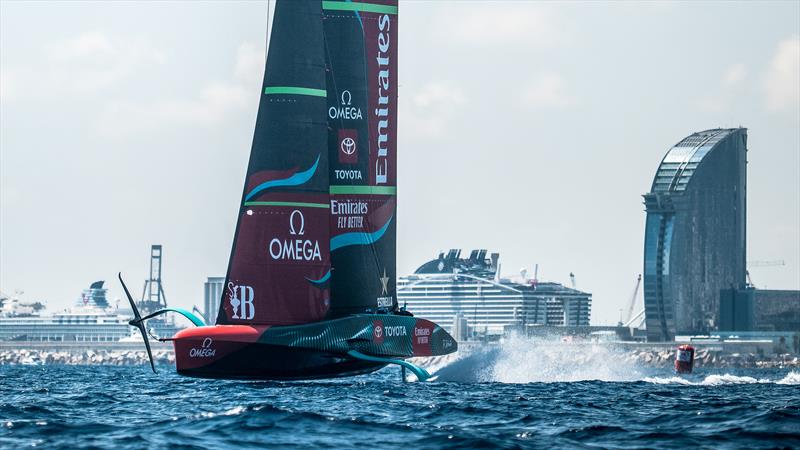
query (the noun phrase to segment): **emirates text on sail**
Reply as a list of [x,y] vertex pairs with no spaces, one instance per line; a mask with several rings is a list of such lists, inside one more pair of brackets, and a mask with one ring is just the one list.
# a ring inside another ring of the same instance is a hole
[[388,32],[391,26],[389,15],[382,15],[378,22],[378,27],[380,31],[378,35],[378,49],[377,62],[380,69],[378,73],[378,104],[382,105],[374,111],[379,118],[378,125],[376,172],[376,184],[386,184],[388,180],[389,108],[390,70],[389,69],[390,59],[388,55],[390,44],[390,40]]

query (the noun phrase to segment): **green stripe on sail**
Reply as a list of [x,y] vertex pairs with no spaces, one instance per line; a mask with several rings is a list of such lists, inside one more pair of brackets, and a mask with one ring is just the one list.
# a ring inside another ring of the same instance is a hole
[[323,89],[318,89],[302,87],[284,86],[268,86],[270,87],[265,87],[264,94],[271,95],[281,94],[296,95],[302,95],[322,97],[327,97],[327,91]]
[[328,209],[330,205],[326,203],[319,203],[297,202],[268,201],[253,201],[251,202],[245,202],[243,206],[280,206],[299,207],[322,208]]
[[359,3],[347,1],[322,0],[322,5],[323,9],[330,10],[355,11],[373,13],[391,14],[396,15],[398,12],[398,7],[396,6],[367,3]]
[[374,186],[352,185],[330,185],[330,194],[356,194],[379,195],[396,195],[397,190],[396,186]]

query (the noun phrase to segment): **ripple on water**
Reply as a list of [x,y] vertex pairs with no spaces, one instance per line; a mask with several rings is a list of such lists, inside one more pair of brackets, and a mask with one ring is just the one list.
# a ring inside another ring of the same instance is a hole
[[386,370],[356,379],[315,382],[253,382],[187,379],[165,371],[154,377],[141,367],[40,367],[0,366],[0,447],[36,446],[119,448],[165,447],[205,448],[222,447],[262,448],[266,444],[278,447],[370,448],[380,447],[469,448],[573,447],[582,445],[662,448],[734,446],[757,448],[780,446],[800,448],[800,398],[797,371],[744,371],[725,373],[700,373],[687,377],[673,377],[668,371],[647,374],[634,381],[534,382],[536,373],[523,383],[469,382],[397,383],[397,370]]

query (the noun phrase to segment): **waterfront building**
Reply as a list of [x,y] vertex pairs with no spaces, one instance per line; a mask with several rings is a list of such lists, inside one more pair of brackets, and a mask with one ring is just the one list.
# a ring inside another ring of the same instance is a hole
[[787,331],[800,333],[800,291],[794,290],[768,290],[749,287],[744,289],[723,289],[720,293],[720,330],[738,332],[770,332],[775,331],[782,332]]
[[746,235],[746,168],[747,130],[743,128],[708,130],[692,134],[679,142],[667,152],[657,170],[650,192],[643,196],[647,215],[644,244],[644,293],[647,341],[666,341],[674,339],[676,334],[705,334],[719,328],[720,290],[745,287]]
[[503,278],[499,276],[499,254],[493,253],[487,258],[487,250],[473,250],[468,258],[460,258],[461,250],[453,249],[422,265],[411,275],[400,277],[397,284],[399,303],[417,316],[434,321],[462,340],[467,337],[481,335],[501,335],[509,327],[532,325],[577,326],[588,326],[591,306],[591,294],[568,288],[558,283],[540,282],[522,277],[518,279]]
[[210,325],[216,323],[216,316],[219,309],[219,304],[222,297],[225,277],[208,277],[204,285],[204,309],[203,314],[206,325]]

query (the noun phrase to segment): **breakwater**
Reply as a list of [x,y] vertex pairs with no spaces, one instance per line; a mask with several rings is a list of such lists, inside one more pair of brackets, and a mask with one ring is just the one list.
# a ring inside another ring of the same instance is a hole
[[[459,352],[447,356],[411,359],[417,363],[433,371],[458,360],[472,357],[480,353],[496,353],[495,357],[501,361],[505,358],[512,364],[516,362],[536,361],[541,368],[565,363],[575,367],[591,367],[609,363],[624,366],[667,368],[672,366],[675,356],[674,349],[661,346],[648,348],[640,346],[634,348],[612,344],[538,344],[532,347],[528,341],[516,344],[502,345],[491,344],[463,346]],[[32,365],[55,364],[78,365],[134,365],[147,364],[147,355],[141,343],[62,343],[11,343],[5,342],[0,345],[0,364],[27,364]],[[800,355],[789,353],[776,353],[767,355],[756,352],[741,352],[713,347],[699,347],[696,353],[695,368],[800,368]],[[170,343],[153,342],[153,356],[157,364],[174,364],[174,352]]]

